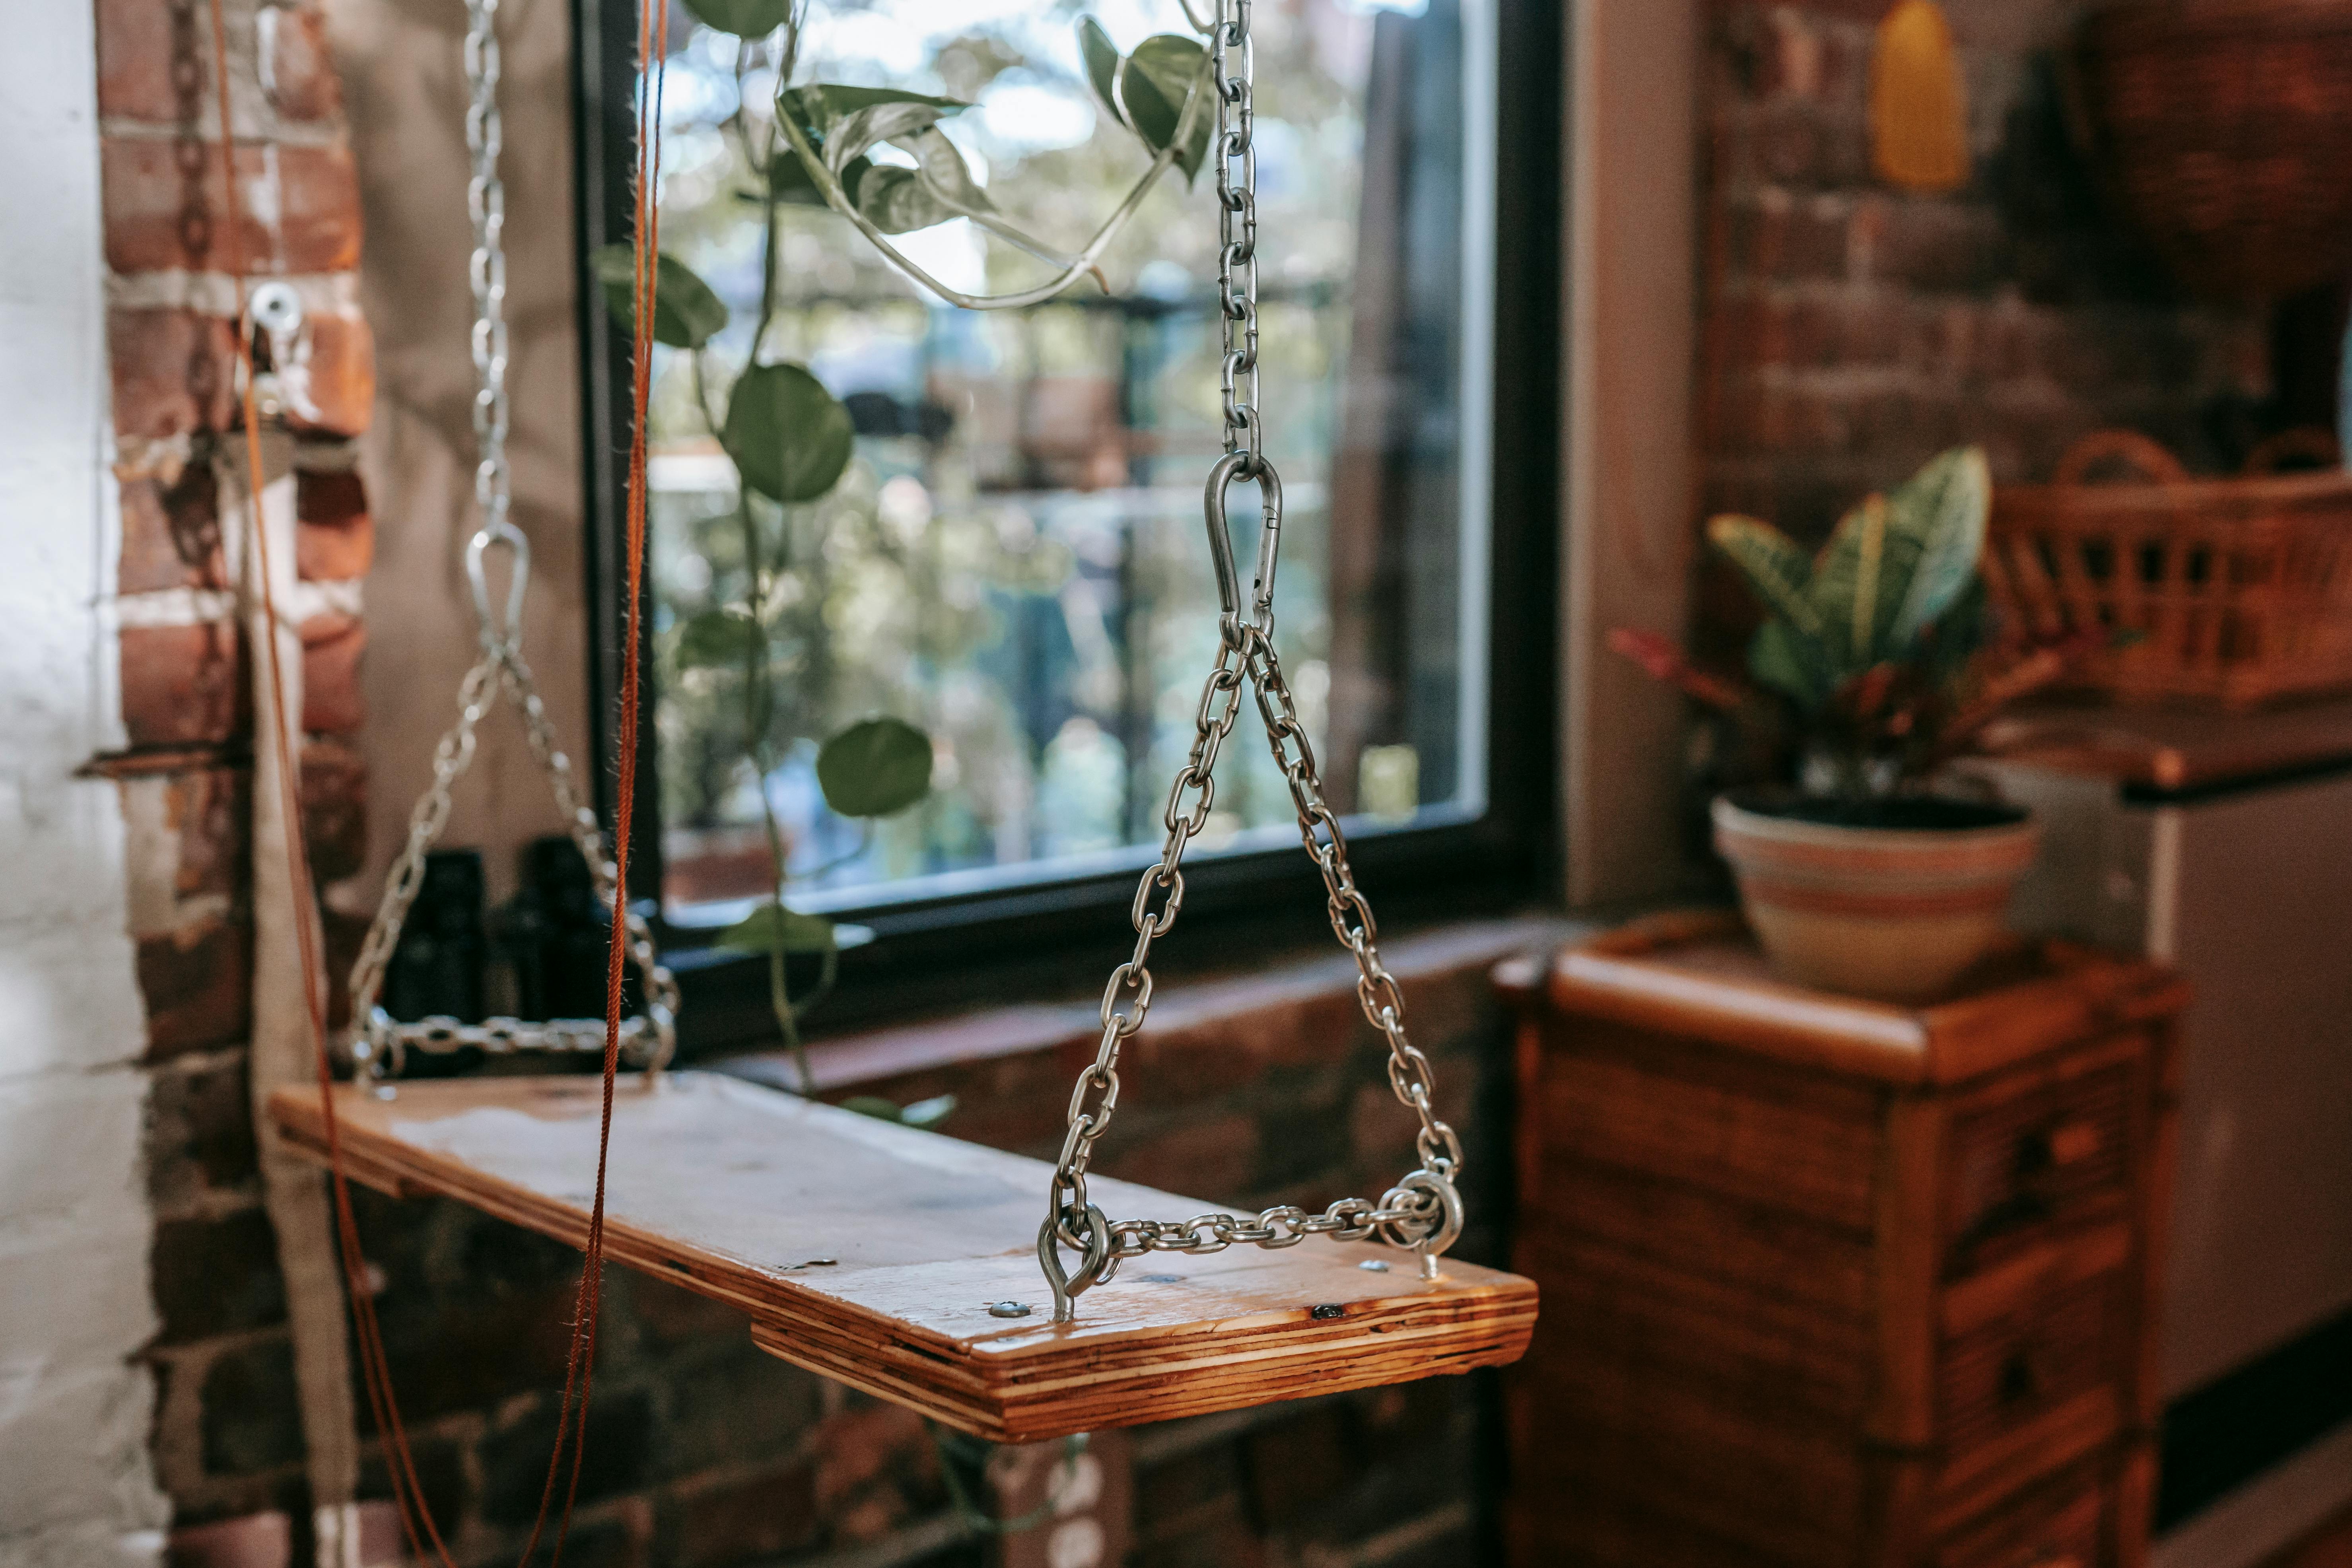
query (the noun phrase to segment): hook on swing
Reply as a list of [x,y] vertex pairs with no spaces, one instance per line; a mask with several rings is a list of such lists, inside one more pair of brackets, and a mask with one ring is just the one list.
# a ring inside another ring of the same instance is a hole
[[1271,634],[1273,620],[1272,602],[1277,559],[1282,508],[1282,480],[1270,460],[1245,448],[1226,453],[1213,467],[1205,486],[1205,521],[1221,605],[1220,630],[1229,647],[1240,647],[1243,625],[1238,580],[1227,517],[1227,492],[1238,480],[1255,479],[1261,490],[1262,522],[1248,625],[1262,635]]
[[[467,545],[466,569],[484,651],[491,657],[512,653],[520,649],[523,606],[529,576],[530,551],[527,535],[504,517],[477,531]],[[486,554],[492,545],[504,545],[512,556],[502,622],[494,616],[486,567]]]

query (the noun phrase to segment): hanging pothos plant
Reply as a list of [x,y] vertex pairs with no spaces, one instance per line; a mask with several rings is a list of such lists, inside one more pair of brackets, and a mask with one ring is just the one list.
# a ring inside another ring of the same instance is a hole
[[[711,384],[709,348],[732,320],[727,303],[687,265],[667,255],[657,258],[653,340],[688,355],[699,412],[739,477],[732,519],[740,529],[749,589],[741,601],[691,616],[671,636],[678,667],[740,673],[745,755],[757,781],[771,871],[769,893],[751,915],[719,934],[719,946],[765,956],[772,1012],[805,1090],[814,1088],[799,1024],[834,983],[842,937],[835,923],[788,904],[789,849],[766,784],[775,767],[775,626],[791,531],[767,542],[753,514],[753,496],[789,509],[821,501],[835,490],[855,458],[851,414],[803,364],[762,357],[778,306],[778,232],[782,207],[825,206],[843,216],[900,270],[954,305],[981,310],[1038,304],[1088,279],[1102,284],[1097,263],[1171,165],[1195,179],[1207,154],[1214,116],[1209,53],[1196,37],[1157,35],[1123,57],[1091,16],[1079,23],[1079,39],[1089,84],[1114,121],[1135,134],[1152,160],[1085,247],[1067,255],[1016,226],[991,202],[939,123],[971,106],[964,101],[885,88],[792,81],[806,8],[803,0],[682,0],[700,24],[738,38],[737,82],[745,83],[756,50],[775,50],[779,88],[772,112],[756,122],[740,107],[726,123],[762,187],[745,195],[762,210],[761,295],[744,369],[724,388]],[[835,814],[869,823],[911,808],[929,792],[934,748],[923,731],[898,717],[873,716],[851,724],[823,742],[814,764],[818,786]],[[963,218],[1056,269],[1047,281],[1013,293],[978,297],[947,288],[898,250],[890,237]],[[625,327],[632,323],[632,249],[616,244],[595,258],[607,307]],[[933,1125],[953,1108],[950,1097],[905,1106],[861,1096],[850,1107],[917,1126]],[[821,963],[815,989],[796,998],[789,985],[790,960],[813,956]],[[887,144],[913,163],[877,162],[872,153]],[[1185,14],[1198,34],[1209,31],[1187,4]]]

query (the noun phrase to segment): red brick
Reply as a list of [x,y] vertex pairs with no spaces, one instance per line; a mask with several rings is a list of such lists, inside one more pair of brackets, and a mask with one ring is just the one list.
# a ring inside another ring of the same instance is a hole
[[1414,1157],[1414,1141],[1419,1125],[1414,1114],[1401,1104],[1384,1079],[1360,1087],[1350,1108],[1351,1142],[1358,1157],[1382,1168],[1398,1160],[1406,1163],[1396,1167],[1401,1173]]
[[[168,125],[200,121],[206,112],[210,83],[214,80],[209,26],[198,0],[99,0],[96,6],[97,98],[100,116]],[[185,96],[173,79],[175,62],[184,73]]]
[[341,879],[359,871],[366,854],[366,763],[359,751],[334,740],[311,740],[302,746],[300,782],[301,814],[312,875],[321,883]]
[[829,1514],[891,1472],[904,1468],[927,1473],[936,1468],[936,1457],[921,1420],[914,1412],[894,1405],[866,1405],[826,1419],[811,1434],[808,1450],[818,1456],[812,1486],[815,1508]]
[[161,1323],[155,1344],[173,1345],[273,1326],[286,1320],[285,1290],[278,1265],[275,1234],[267,1214],[254,1205],[215,1217],[164,1219],[157,1224],[150,1256],[150,1281]]
[[236,405],[236,333],[228,321],[187,310],[165,309],[110,310],[108,327],[115,428],[121,437],[162,439],[199,431],[229,428]]
[[341,113],[341,91],[329,50],[323,10],[313,4],[278,10],[270,101],[283,120],[298,122],[328,121]]
[[[271,150],[240,144],[235,157],[239,220],[233,234],[227,229],[220,145],[205,142],[198,158],[192,144],[160,139],[110,136],[101,146],[106,260],[116,273],[181,269],[255,274],[333,272],[357,267],[361,214],[355,169],[347,148],[282,145]],[[257,193],[256,187],[275,178],[275,193]],[[273,206],[277,218],[265,226],[260,214]]]
[[1842,279],[1848,273],[1848,240],[1844,213],[1833,205],[1775,196],[1738,200],[1725,205],[1719,215],[1721,264],[1729,275],[1788,279]]
[[249,731],[250,698],[242,635],[233,621],[188,626],[125,628],[121,635],[121,673],[124,722],[133,747],[220,744]]
[[248,1034],[250,1018],[250,929],[241,918],[223,916],[197,921],[173,932],[140,939],[135,967],[148,1017],[148,1055],[152,1060],[234,1043]]
[[767,1467],[751,1474],[681,1492],[672,1502],[672,1562],[681,1568],[744,1563],[798,1553],[815,1543],[824,1521],[814,1500],[814,1464],[804,1458]]
[[291,1521],[286,1512],[275,1510],[172,1530],[165,1552],[168,1568],[289,1568],[292,1558]]
[[365,627],[356,617],[331,612],[312,617],[299,627],[303,657],[302,729],[314,733],[343,733],[358,729],[364,717],[359,668],[365,644]]
[[289,415],[286,424],[294,430],[344,437],[357,436],[365,430],[372,416],[375,374],[372,333],[365,321],[356,314],[321,314],[310,319],[309,395],[317,411],[315,418]]
[[313,470],[298,468],[296,491],[298,572],[305,580],[331,581],[363,577],[372,561],[373,530],[363,483],[356,469]]
[[152,478],[127,480],[121,485],[122,545],[116,589],[126,594],[183,587],[220,588],[227,585],[222,550],[215,470],[207,463],[190,463],[170,485]]
[[1853,219],[1857,275],[1886,280],[1927,292],[1975,292],[1995,286],[2008,272],[2010,246],[1998,214],[1991,208],[1957,201],[1873,197],[1857,206]]
[[1255,1119],[1246,1114],[1231,1114],[1172,1128],[1140,1142],[1122,1142],[1115,1131],[1097,1148],[1097,1168],[1109,1176],[1189,1195],[1236,1193],[1249,1181],[1258,1151],[1259,1131]]
[[152,1078],[144,1146],[149,1191],[159,1206],[184,1211],[206,1194],[225,1194],[250,1189],[257,1176],[257,1152],[245,1059],[240,1056],[199,1069],[159,1072]]
[[627,1283],[638,1326],[650,1342],[666,1347],[698,1338],[729,1336],[748,1332],[748,1321],[742,1311],[709,1297],[673,1286],[651,1276],[632,1275]]
[[371,923],[370,914],[341,911],[330,905],[320,906],[323,949],[328,973],[328,1022],[331,1029],[340,1029],[349,1025],[351,1014],[350,978]]
[[181,900],[208,895],[233,896],[246,887],[249,872],[250,773],[241,767],[194,768],[172,776],[166,795],[167,824],[177,837],[177,862],[174,892]]

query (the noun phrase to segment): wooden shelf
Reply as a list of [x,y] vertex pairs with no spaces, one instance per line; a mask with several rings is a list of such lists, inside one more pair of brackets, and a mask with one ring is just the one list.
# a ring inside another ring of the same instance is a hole
[[[1056,1328],[1034,1248],[1051,1168],[1040,1163],[708,1074],[674,1073],[656,1089],[625,1082],[615,1101],[608,1180],[606,1251],[610,1259],[743,1309],[757,1343],[784,1359],[985,1438],[1016,1443],[1447,1373],[1517,1360],[1534,1329],[1537,1288],[1528,1279],[1447,1259],[1440,1279],[1422,1281],[1414,1255],[1376,1244],[1311,1239],[1292,1248],[1129,1259],[1116,1280],[1080,1298],[1076,1323]],[[576,1247],[585,1245],[602,1085],[586,1078],[531,1078],[410,1082],[386,1101],[339,1085],[335,1102],[348,1174],[394,1195],[441,1194]],[[1217,1205],[1097,1177],[1092,1194],[1115,1217],[1182,1218]],[[316,1089],[283,1089],[270,1098],[269,1118],[292,1145],[323,1162],[324,1117]],[[991,1303],[1027,1302],[1028,1318],[992,1317]]]
[[2008,1067],[2102,1030],[2130,1027],[2171,1016],[2186,1004],[2186,984],[2170,972],[2060,941],[2011,942],[1986,960],[1945,1000],[1915,1007],[1821,992],[1776,977],[1735,912],[1696,910],[1652,917],[1562,952],[1550,971],[1548,1000],[1559,1010],[1709,1039],[1799,1066],[1912,1085],[1950,1085]]

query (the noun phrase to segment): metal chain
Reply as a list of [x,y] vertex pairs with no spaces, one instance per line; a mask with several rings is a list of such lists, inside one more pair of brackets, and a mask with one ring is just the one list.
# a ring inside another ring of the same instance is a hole
[[[408,833],[352,973],[352,1054],[362,1079],[373,1082],[400,1072],[410,1049],[446,1054],[469,1047],[495,1053],[542,1050],[602,1053],[606,1031],[603,1019],[521,1020],[499,1016],[476,1025],[437,1016],[413,1022],[394,1021],[378,1004],[384,974],[424,878],[427,853],[444,828],[452,807],[452,788],[474,758],[477,726],[501,692],[521,710],[531,752],[548,778],[560,814],[587,865],[599,904],[612,906],[617,878],[593,811],[579,799],[572,763],[561,747],[520,649],[520,612],[529,569],[529,541],[509,520],[508,331],[505,317],[504,193],[498,169],[503,134],[498,100],[501,58],[495,29],[499,0],[468,0],[463,65],[470,95],[465,131],[472,166],[467,198],[475,242],[468,267],[475,309],[471,349],[478,380],[472,415],[479,449],[474,489],[482,521],[467,550],[467,563],[484,653],[460,683],[458,719],[436,747],[433,780],[412,811]],[[621,1048],[632,1062],[657,1074],[674,1054],[679,987],[658,958],[648,922],[633,910],[624,915],[623,940],[644,983],[643,1012],[621,1026]],[[512,570],[503,620],[494,617],[482,563],[492,544],[512,552]]]
[[[603,1019],[565,1019],[534,1022],[502,1016],[470,1025],[438,1015],[412,1022],[394,1021],[378,1003],[384,974],[424,878],[427,855],[451,814],[453,785],[473,760],[478,725],[501,691],[521,710],[531,751],[548,777],[560,813],[590,870],[599,905],[610,908],[616,879],[594,812],[577,798],[572,763],[560,747],[530,670],[511,644],[487,654],[465,676],[458,695],[459,717],[436,747],[433,781],[415,805],[401,856],[393,868],[352,975],[352,1016],[358,1022],[350,1048],[362,1078],[372,1082],[399,1074],[410,1049],[446,1054],[470,1047],[499,1054],[531,1050],[602,1053],[605,1043]],[[644,982],[643,1012],[623,1023],[620,1044],[631,1063],[657,1073],[673,1056],[680,992],[672,975],[659,962],[648,922],[633,910],[624,916],[628,957]]]
[[1249,26],[1250,0],[1219,0],[1210,51],[1218,95],[1215,158],[1220,233],[1219,278],[1223,348],[1220,374],[1226,452],[1246,454],[1253,473],[1263,453],[1262,428],[1258,407],[1258,343],[1255,179],[1254,142],[1254,52]]
[[[1264,456],[1257,403],[1255,166],[1248,0],[1220,0],[1212,44],[1219,96],[1220,287],[1224,351],[1222,374],[1227,455],[1212,469],[1206,514],[1222,609],[1218,655],[1196,710],[1196,736],[1162,814],[1167,836],[1159,859],[1140,879],[1130,913],[1137,938],[1131,956],[1113,970],[1101,998],[1098,1053],[1076,1082],[1036,1250],[1055,1299],[1055,1321],[1070,1321],[1076,1295],[1112,1278],[1122,1260],[1159,1250],[1206,1255],[1240,1244],[1279,1249],[1318,1234],[1352,1241],[1376,1237],[1419,1252],[1425,1278],[1458,1235],[1465,1216],[1456,1184],[1464,1156],[1455,1132],[1435,1114],[1430,1061],[1406,1038],[1402,990],[1379,957],[1373,911],[1354,880],[1339,820],[1326,801],[1312,752],[1273,645],[1272,591],[1281,510],[1280,479]],[[1213,766],[1236,718],[1244,679],[1253,687],[1274,755],[1292,795],[1303,844],[1322,874],[1332,930],[1357,962],[1359,1002],[1389,1047],[1388,1078],[1398,1099],[1421,1121],[1415,1146],[1422,1164],[1375,1203],[1343,1197],[1318,1215],[1284,1204],[1245,1218],[1219,1211],[1181,1221],[1110,1220],[1088,1199],[1087,1165],[1118,1103],[1120,1047],[1142,1026],[1153,993],[1149,960],[1154,942],[1171,927],[1183,903],[1182,856],[1214,806]],[[1249,614],[1244,617],[1225,520],[1225,491],[1237,479],[1255,479],[1262,490],[1265,521]],[[1074,1274],[1062,1262],[1065,1245],[1081,1255]]]
[[468,265],[475,311],[471,345],[478,380],[472,417],[478,443],[475,489],[483,527],[502,539],[512,529],[507,444],[510,426],[508,392],[509,335],[505,314],[507,283],[503,233],[506,202],[498,167],[503,141],[498,94],[502,63],[496,31],[498,0],[467,0],[467,28],[464,42],[464,68],[469,96],[465,132],[471,166],[467,199],[474,239]]

